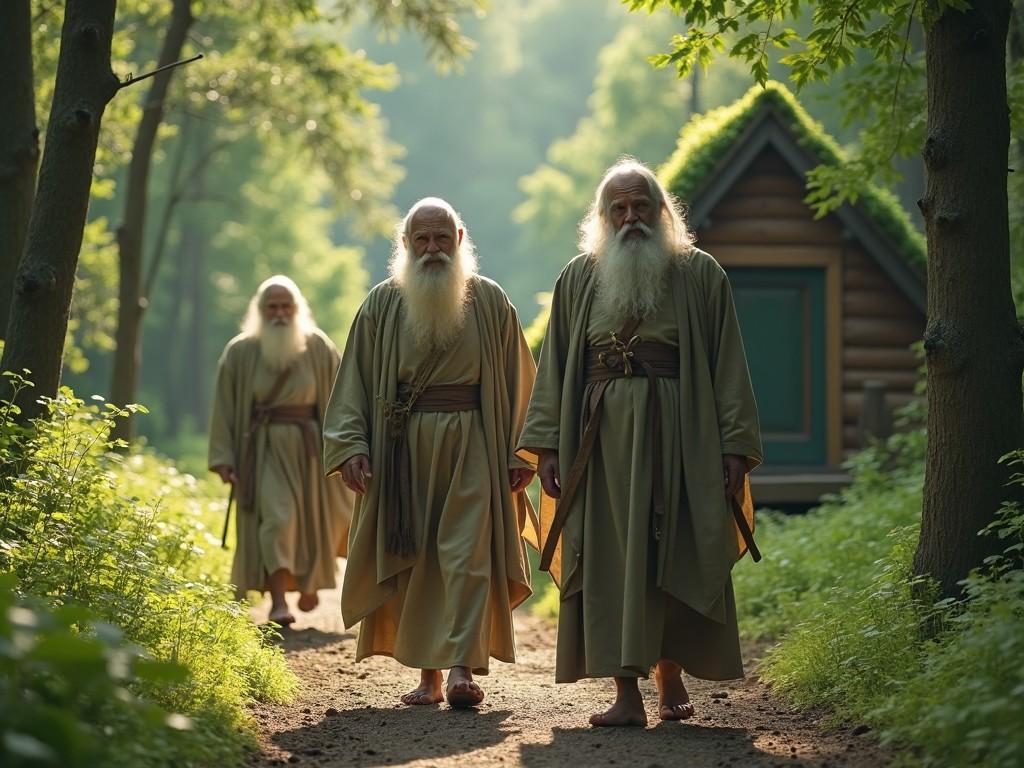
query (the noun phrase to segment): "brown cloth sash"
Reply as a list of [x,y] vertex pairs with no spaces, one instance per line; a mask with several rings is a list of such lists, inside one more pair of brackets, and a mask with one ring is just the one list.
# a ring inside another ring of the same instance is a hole
[[[385,496],[386,552],[406,557],[416,551],[415,533],[413,529],[410,500],[412,495],[411,464],[407,441],[408,420],[412,412],[454,412],[480,409],[481,393],[479,384],[466,385],[446,384],[416,387],[412,384],[399,383],[396,401],[384,403],[385,418],[388,422],[391,444],[386,454],[386,464],[382,492]],[[396,476],[398,483],[391,482]]]
[[[611,333],[611,344],[587,347],[585,359],[585,383],[593,385],[585,411],[585,424],[579,448],[562,489],[555,513],[541,555],[540,570],[548,571],[573,500],[585,473],[598,435],[605,391],[610,381],[640,375],[648,377],[650,396],[650,440],[652,444],[652,533],[656,541],[661,537],[665,510],[661,438],[661,412],[657,378],[679,378],[679,347],[655,342],[645,342],[634,333],[639,324],[638,319],[630,318],[618,333]],[[750,527],[734,498],[730,505],[738,528],[756,562],[760,558]]]
[[255,402],[253,406],[241,470],[239,509],[252,509],[257,484],[256,479],[257,434],[262,426],[269,424],[289,424],[297,426],[302,430],[307,456],[315,460],[319,452],[317,419],[318,414],[316,405],[286,405],[270,406],[262,402]]

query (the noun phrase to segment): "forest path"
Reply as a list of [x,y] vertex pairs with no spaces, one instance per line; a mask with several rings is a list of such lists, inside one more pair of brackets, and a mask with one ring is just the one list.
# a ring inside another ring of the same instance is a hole
[[[254,713],[260,726],[261,751],[250,758],[251,766],[294,764],[330,768],[345,766],[415,766],[419,768],[457,766],[522,766],[533,768],[564,766],[641,766],[645,768],[676,766],[883,766],[894,756],[877,746],[871,735],[857,735],[850,729],[824,731],[814,717],[792,711],[751,674],[746,680],[722,684],[686,678],[697,716],[683,723],[663,723],[657,719],[657,693],[652,681],[640,681],[651,725],[644,729],[597,729],[587,726],[589,714],[606,709],[612,699],[612,681],[590,680],[567,686],[553,683],[555,629],[551,624],[518,610],[516,615],[518,664],[493,662],[489,676],[477,678],[488,695],[477,710],[452,710],[446,705],[405,707],[398,702],[399,695],[415,687],[419,674],[381,656],[355,663],[356,634],[342,628],[338,592],[321,592],[321,607],[309,614],[296,613],[298,621],[281,640],[290,666],[301,681],[298,695],[292,705],[260,705]],[[267,605],[254,609],[254,619],[265,620]]]

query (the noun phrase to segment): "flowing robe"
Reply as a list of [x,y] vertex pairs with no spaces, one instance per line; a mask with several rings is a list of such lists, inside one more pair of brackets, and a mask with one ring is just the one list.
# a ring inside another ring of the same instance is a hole
[[262,361],[258,339],[240,334],[227,344],[219,363],[210,426],[208,467],[228,466],[240,471],[247,450],[255,450],[255,489],[251,510],[239,506],[236,518],[237,539],[231,575],[239,599],[249,590],[266,591],[268,575],[283,567],[291,573],[285,588],[308,593],[335,587],[336,556],[344,556],[354,497],[338,478],[325,479],[320,448],[323,418],[339,362],[338,352],[327,336],[317,329],[307,337],[307,349],[293,365],[291,372],[272,406],[315,406],[317,417],[309,426],[318,450],[311,456],[301,427],[293,424],[269,423],[258,428],[250,445],[245,445],[254,403],[269,395],[278,374]]
[[[751,469],[762,461],[757,414],[728,279],[710,255],[697,250],[671,268],[659,310],[635,331],[644,340],[678,346],[680,378],[659,378],[665,517],[660,539],[651,537],[652,484],[648,378],[614,379],[606,389],[599,435],[585,477],[569,511],[551,571],[561,590],[556,680],[563,683],[586,677],[645,675],[660,657],[680,663],[690,674],[715,680],[743,676],[730,575],[732,565],[744,552],[723,487],[722,454],[745,456]],[[520,443],[521,451],[558,450],[560,476],[564,484],[580,444],[587,393],[583,357],[588,345],[609,343],[609,332],[618,331],[624,321],[612,319],[595,298],[596,276],[592,259],[584,254],[568,264],[556,284],[534,392]],[[543,498],[541,516],[543,537],[548,535],[555,501]],[[739,499],[750,512],[749,485],[745,483]]]
[[336,472],[345,461],[360,454],[369,455],[372,474],[366,494],[357,496],[342,595],[342,612],[347,628],[361,621],[356,659],[376,654],[392,656],[407,666],[436,669],[465,666],[486,674],[490,657],[514,662],[515,651],[511,611],[531,594],[522,531],[535,516],[526,493],[511,494],[508,469],[531,465],[514,455],[536,368],[522,334],[516,311],[498,285],[480,276],[471,277],[469,304],[462,334],[442,355],[427,385],[480,384],[481,408],[448,413],[412,412],[405,432],[412,470],[411,506],[417,547],[413,554],[405,556],[387,552],[383,484],[398,482],[383,472],[390,439],[381,405],[395,399],[399,382],[409,383],[424,358],[405,327],[402,293],[392,279],[375,287],[364,302],[352,326],[325,423],[325,466]]

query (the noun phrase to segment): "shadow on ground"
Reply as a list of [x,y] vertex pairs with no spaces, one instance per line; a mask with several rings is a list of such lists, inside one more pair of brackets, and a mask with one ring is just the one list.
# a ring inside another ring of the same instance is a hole
[[275,734],[271,740],[277,747],[300,758],[304,764],[330,766],[382,766],[400,764],[423,759],[436,759],[464,755],[502,743],[514,730],[504,725],[512,713],[508,710],[480,712],[474,709],[451,710],[444,713],[447,723],[439,728],[439,709],[448,709],[446,705],[393,708],[367,707],[334,711],[319,722]]
[[738,728],[712,727],[688,723],[662,722],[652,728],[553,728],[551,742],[544,744],[521,744],[518,764],[527,768],[552,768],[556,766],[620,765],[641,768],[667,768],[671,766],[686,766],[692,768],[727,765],[760,767],[777,766],[821,766],[823,761],[808,761],[766,752],[754,745],[750,731]]
[[352,641],[356,640],[356,634],[351,632],[335,632],[325,631],[312,627],[305,627],[298,629],[290,629],[286,628],[278,630],[281,636],[275,642],[287,652],[293,652],[339,646],[347,641]]

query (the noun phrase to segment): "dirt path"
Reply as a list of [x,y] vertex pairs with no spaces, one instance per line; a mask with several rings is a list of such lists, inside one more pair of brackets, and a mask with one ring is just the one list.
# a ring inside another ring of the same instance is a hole
[[290,706],[261,706],[255,713],[261,729],[261,752],[250,760],[255,767],[291,764],[337,768],[344,766],[461,766],[524,766],[531,768],[596,765],[665,768],[669,766],[884,766],[893,756],[877,747],[870,735],[857,735],[851,730],[822,732],[812,717],[790,711],[753,677],[741,682],[722,684],[686,679],[698,716],[683,724],[657,721],[657,697],[652,681],[641,681],[651,724],[647,729],[593,729],[586,724],[590,713],[605,709],[611,701],[611,681],[592,681],[556,686],[553,682],[554,628],[533,616],[517,614],[518,664],[493,663],[489,677],[478,678],[488,697],[478,710],[450,710],[446,705],[406,707],[397,703],[398,696],[414,687],[419,675],[384,657],[354,663],[355,634],[343,631],[336,593],[326,593],[318,610],[301,618],[282,640],[290,664],[302,683],[298,697]]

